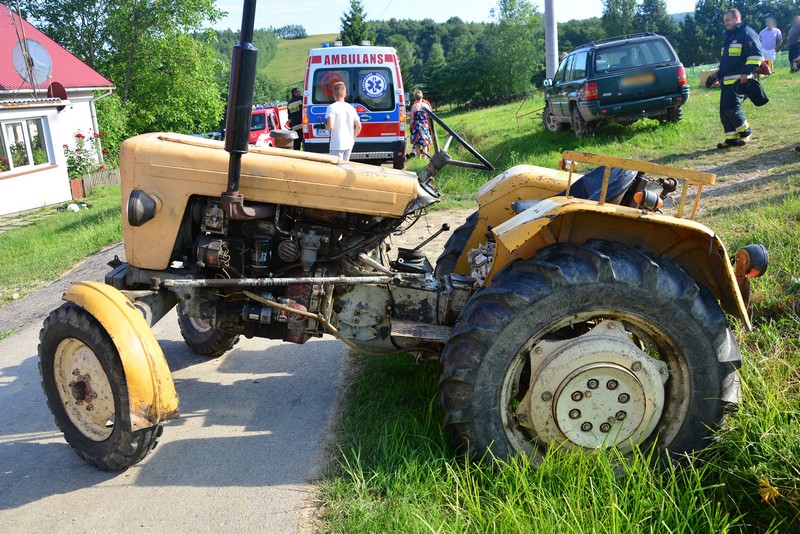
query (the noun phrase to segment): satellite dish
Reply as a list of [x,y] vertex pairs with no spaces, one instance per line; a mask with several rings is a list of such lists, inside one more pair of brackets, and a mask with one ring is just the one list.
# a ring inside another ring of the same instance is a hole
[[[61,83],[53,81],[48,88],[47,94],[48,98],[57,98],[65,102],[68,98],[66,91],[64,87]],[[60,112],[67,106],[61,105],[56,107],[58,113]]]
[[[19,41],[14,47],[12,53],[12,62],[17,73],[26,81],[30,83],[32,78],[33,87],[41,85],[45,83],[50,79],[52,71],[52,62],[49,54],[42,44],[32,39],[25,39],[25,47]],[[25,48],[27,48],[28,59],[26,60]]]

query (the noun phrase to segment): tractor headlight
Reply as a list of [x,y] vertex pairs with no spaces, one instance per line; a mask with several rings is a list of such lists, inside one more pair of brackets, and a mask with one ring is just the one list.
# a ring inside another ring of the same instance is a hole
[[143,191],[134,188],[129,198],[127,206],[127,212],[128,222],[131,226],[138,227],[153,219],[159,210],[160,204],[158,201]]

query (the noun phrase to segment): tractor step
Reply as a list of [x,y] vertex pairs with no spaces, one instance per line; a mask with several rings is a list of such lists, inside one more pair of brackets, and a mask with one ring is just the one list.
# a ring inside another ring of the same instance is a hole
[[415,338],[420,340],[444,343],[450,339],[452,327],[422,323],[412,321],[393,319],[391,323],[391,336],[395,337],[410,338]]

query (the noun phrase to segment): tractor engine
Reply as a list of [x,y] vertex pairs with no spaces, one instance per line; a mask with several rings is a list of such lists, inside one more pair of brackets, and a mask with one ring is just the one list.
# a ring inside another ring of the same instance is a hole
[[[250,337],[265,337],[303,343],[309,335],[322,335],[321,325],[296,314],[281,312],[246,297],[242,286],[235,286],[235,280],[250,278],[293,278],[304,280],[312,277],[335,276],[356,272],[351,260],[361,253],[375,249],[403,220],[330,211],[264,204],[258,206],[259,218],[241,221],[229,218],[217,198],[195,198],[190,203],[183,235],[179,239],[172,259],[195,271],[199,278],[232,280],[228,287],[198,288],[185,292],[181,301],[182,310],[190,316],[204,320],[217,329]],[[264,288],[258,293],[261,297],[301,311],[322,312],[329,303],[322,285],[309,282]]]

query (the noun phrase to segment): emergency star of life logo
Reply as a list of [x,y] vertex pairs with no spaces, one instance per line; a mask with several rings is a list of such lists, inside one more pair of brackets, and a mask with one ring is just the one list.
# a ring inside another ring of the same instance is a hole
[[380,98],[386,93],[388,85],[385,77],[380,72],[370,72],[363,78],[361,86],[362,92],[367,96],[371,98]]

